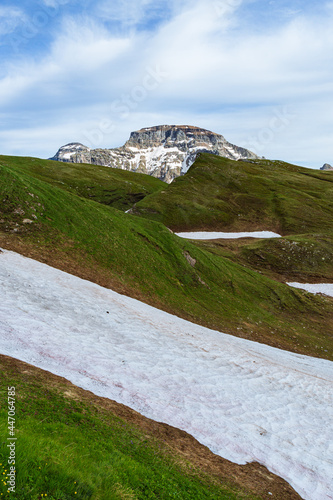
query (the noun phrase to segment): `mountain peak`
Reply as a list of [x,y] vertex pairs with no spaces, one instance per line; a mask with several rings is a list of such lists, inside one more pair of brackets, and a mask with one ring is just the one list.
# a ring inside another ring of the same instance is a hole
[[143,128],[137,131],[133,132],[134,133],[163,130],[181,130],[185,133],[189,132],[193,132],[195,131],[201,133],[207,133],[217,135],[219,135],[215,133],[210,131],[196,126],[186,125],[160,125],[156,126]]
[[175,178],[186,173],[195,160],[198,153],[205,152],[236,160],[240,159],[257,158],[255,154],[248,150],[231,144],[221,135],[199,127],[187,125],[159,125],[138,130],[131,133],[128,141],[121,148],[107,149],[91,149],[79,143],[71,143],[59,149],[53,160],[78,163],[89,163],[119,168],[148,174],[170,183]]
[[326,163],[319,169],[322,170],[333,170],[333,168],[330,164]]

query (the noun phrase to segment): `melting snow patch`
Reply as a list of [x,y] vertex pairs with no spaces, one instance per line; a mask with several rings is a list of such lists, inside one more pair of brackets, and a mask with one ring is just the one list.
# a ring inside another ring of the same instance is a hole
[[288,481],[302,497],[308,500],[333,500],[332,470],[333,402],[332,398],[333,362],[295,354],[211,330],[176,317],[135,300],[14,253],[3,251],[0,255],[0,344],[2,353],[25,361],[64,377],[81,387],[129,406],[148,417],[187,431],[217,454],[238,463],[258,461]]
[[333,297],[333,284],[306,284],[294,282],[290,283],[287,283],[289,286],[305,290],[311,293],[315,294],[320,293]]
[[180,237],[190,239],[206,240],[211,239],[234,239],[247,237],[260,238],[280,238],[282,235],[269,231],[257,231],[253,232],[194,232],[187,232],[175,233]]
[[68,153],[64,153],[62,156],[64,157],[62,158],[69,159],[75,154],[72,152]]

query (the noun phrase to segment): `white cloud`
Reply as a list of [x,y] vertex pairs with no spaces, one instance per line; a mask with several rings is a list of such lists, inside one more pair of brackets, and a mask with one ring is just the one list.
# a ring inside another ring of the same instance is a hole
[[119,23],[120,29],[133,29],[131,30],[141,29],[143,24],[147,30],[153,30],[158,26],[165,23],[177,12],[179,13],[191,0],[115,0],[111,2],[107,0],[104,0],[97,3],[95,8],[94,13],[98,18],[104,21],[115,22]]
[[[37,62],[29,58],[16,64],[10,64],[7,76],[0,81],[0,103],[7,106],[10,102],[19,101],[24,105],[25,96],[35,93],[36,105],[38,107],[40,96],[46,94],[63,96],[66,101],[72,94],[78,100],[81,88],[90,87],[92,99],[97,98],[98,85],[107,86],[112,82],[105,81],[111,77],[115,78],[112,65],[118,60],[124,57],[131,44],[130,40],[112,37],[100,26],[86,20],[81,24],[76,23],[73,19],[67,19],[61,32],[53,44],[49,55]],[[83,97],[82,106],[87,104]]]
[[73,118],[70,117],[70,109],[65,121],[52,115],[50,120],[46,120],[44,115],[40,124],[34,125],[32,121],[29,126],[7,130],[0,132],[0,141],[3,145],[1,149],[1,154],[7,154],[31,156],[38,156],[44,158],[48,158],[54,155],[61,145],[71,141],[83,142],[84,138],[79,132],[83,127],[89,127],[89,120],[85,117],[84,113],[79,113]]
[[144,19],[148,7],[151,7],[155,3],[154,0],[144,0],[140,2],[133,0],[116,0],[112,2],[106,1],[97,4],[96,13],[101,19],[108,21],[115,21],[120,22],[125,25],[136,25]]
[[[238,22],[242,4],[241,0],[213,0],[208,4],[202,1],[171,3],[172,17],[161,24],[154,30],[121,32],[110,32],[101,21],[108,18],[135,25],[145,19],[146,7],[152,8],[151,0],[142,2],[128,15],[121,10],[120,3],[102,4],[98,19],[77,16],[65,19],[49,52],[42,60],[29,60],[11,66],[5,78],[0,81],[0,101],[14,114],[35,113],[36,134],[29,128],[27,132],[30,142],[23,137],[20,143],[23,151],[28,145],[44,156],[53,154],[53,146],[47,154],[38,143],[40,125],[39,113],[48,114],[50,121],[58,124],[61,134],[51,133],[60,140],[57,147],[72,140],[84,141],[83,131],[98,129],[103,121],[117,122],[116,130],[104,134],[104,147],[113,147],[122,144],[133,129],[164,123],[194,124],[208,128],[225,135],[227,139],[240,145],[260,139],[261,148],[258,154],[292,161],[315,162],[319,158],[330,163],[332,137],[326,130],[333,130],[333,90],[331,80],[333,52],[333,8],[327,8],[325,17],[310,18],[300,14],[270,31],[263,25],[239,30]],[[126,116],[115,113],[112,103],[128,98],[134,90],[141,86],[149,67],[154,69],[157,65],[169,75],[130,108]],[[271,130],[276,110],[292,106],[295,116],[287,126]],[[130,7],[133,1],[129,0],[124,6]],[[154,6],[162,7],[162,1]],[[69,127],[68,115],[72,120]],[[18,133],[25,134],[22,128]]]
[[53,8],[57,8],[70,3],[71,0],[41,0],[42,2],[45,6]]
[[80,75],[97,69],[101,70],[118,58],[124,55],[127,49],[130,48],[131,43],[129,39],[111,36],[103,27],[85,17],[79,24],[73,18],[65,20],[63,34],[57,39],[53,45],[51,54],[49,59],[56,61],[58,65],[70,73],[78,71]]
[[0,36],[7,35],[15,31],[17,28],[19,26],[26,21],[26,15],[20,8],[7,6],[0,6]]
[[[204,96],[203,84],[207,90],[205,95],[220,102],[221,97],[227,102],[257,102],[296,98],[305,86],[307,92],[315,92],[318,82],[331,81],[330,77],[333,55],[333,20],[332,16],[322,23],[313,24],[311,20],[301,19],[292,22],[273,32],[241,33],[229,28],[225,20],[216,19],[213,13],[204,9],[199,5],[190,12],[179,16],[160,32],[152,45],[155,51],[154,58],[159,55],[165,67],[173,77],[174,86],[173,91],[179,91],[182,96],[186,93],[187,97]],[[199,81],[200,85],[192,84]]]

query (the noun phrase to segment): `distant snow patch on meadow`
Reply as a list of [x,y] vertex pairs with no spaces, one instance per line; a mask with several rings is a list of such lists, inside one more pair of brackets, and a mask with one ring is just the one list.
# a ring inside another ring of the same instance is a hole
[[321,284],[309,284],[293,282],[287,283],[289,286],[297,288],[302,289],[311,293],[316,294],[320,293],[323,294],[333,297],[333,284],[329,284],[325,283]]
[[269,231],[255,231],[253,232],[186,232],[174,233],[180,237],[190,239],[204,240],[215,239],[233,239],[249,237],[256,238],[280,238],[282,235]]

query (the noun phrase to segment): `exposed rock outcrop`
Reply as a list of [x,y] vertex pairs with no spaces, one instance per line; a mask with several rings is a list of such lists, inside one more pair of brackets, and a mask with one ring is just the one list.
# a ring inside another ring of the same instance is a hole
[[88,163],[113,167],[151,175],[169,183],[175,178],[186,173],[195,160],[198,153],[205,152],[236,160],[241,159],[254,159],[258,156],[246,149],[229,143],[223,136],[207,130],[191,126],[162,125],[143,129],[131,133],[129,140],[122,147],[111,149],[92,149],[79,143],[70,143],[60,148],[52,160],[77,163]]
[[333,168],[330,164],[326,163],[321,167],[320,171],[321,170],[333,170]]

